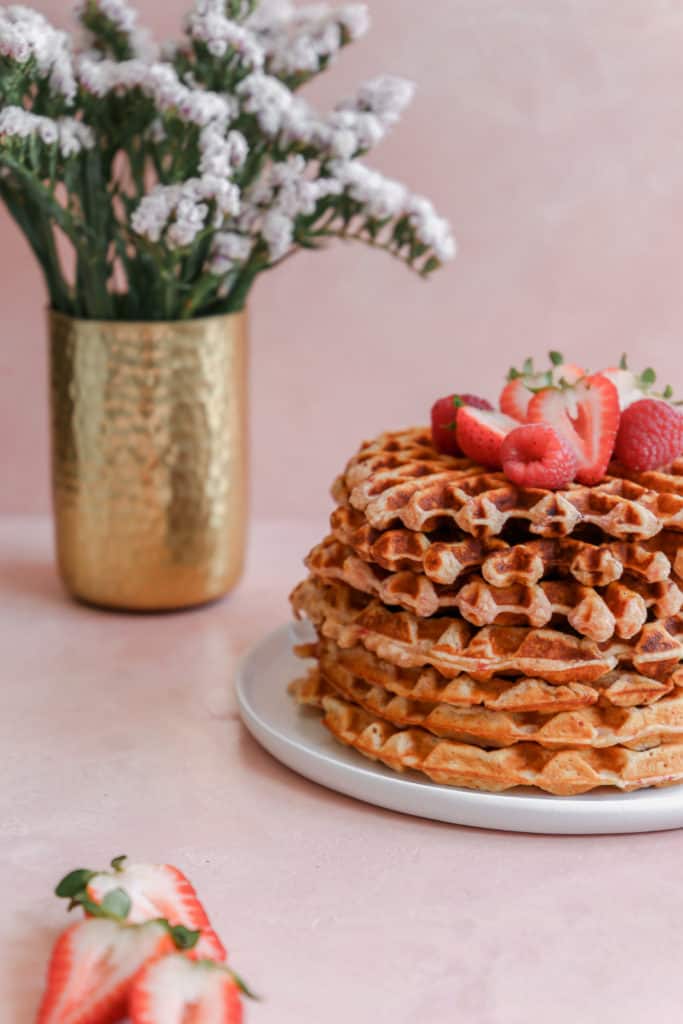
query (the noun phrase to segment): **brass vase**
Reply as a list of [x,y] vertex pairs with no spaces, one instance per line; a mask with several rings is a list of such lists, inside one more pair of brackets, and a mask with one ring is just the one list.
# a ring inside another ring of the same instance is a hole
[[210,601],[228,592],[239,578],[243,564],[246,517],[246,316],[242,313],[174,322],[112,322],[75,319],[52,312],[49,316],[53,491],[58,567],[66,587],[77,599],[112,608],[149,611],[184,608]]

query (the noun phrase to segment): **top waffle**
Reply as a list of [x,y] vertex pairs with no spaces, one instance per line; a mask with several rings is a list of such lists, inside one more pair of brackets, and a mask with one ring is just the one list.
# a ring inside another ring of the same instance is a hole
[[401,524],[410,530],[428,532],[453,523],[476,539],[498,536],[509,521],[524,521],[531,533],[544,537],[561,537],[571,535],[579,526],[590,525],[615,538],[632,541],[648,540],[664,529],[683,532],[683,496],[674,490],[655,490],[616,475],[593,487],[573,485],[561,491],[514,487],[502,474],[488,471],[466,460],[441,455],[432,447],[429,430],[416,428],[382,435],[373,441],[364,443],[335,484],[333,494],[338,501],[361,511],[370,525],[382,531]]

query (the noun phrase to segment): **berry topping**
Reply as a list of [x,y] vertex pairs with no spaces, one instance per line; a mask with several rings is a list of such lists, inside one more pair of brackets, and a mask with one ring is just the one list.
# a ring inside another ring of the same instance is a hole
[[519,486],[558,489],[566,486],[573,480],[577,467],[577,460],[568,443],[547,423],[533,423],[520,426],[512,430],[503,440],[500,452],[503,469],[508,479]]
[[454,394],[438,400],[431,409],[432,438],[435,449],[445,454],[462,455],[461,451],[456,440],[456,425],[458,412],[464,405],[479,409],[492,410],[492,404],[485,399],[469,394]]
[[589,485],[597,483],[603,476],[613,452],[620,417],[618,393],[613,382],[600,373],[580,379],[575,385],[545,388],[534,395],[529,405],[528,422],[550,424],[569,445],[577,461],[576,481]]
[[611,367],[600,372],[614,383],[618,391],[620,407],[622,411],[635,402],[650,395],[667,400],[673,396],[673,390],[669,384],[662,393],[651,392],[656,380],[656,372],[651,368],[646,368],[642,373],[637,374],[628,368],[626,357],[624,354],[618,367]]
[[517,421],[499,412],[463,407],[458,414],[456,429],[456,440],[463,453],[473,460],[486,466],[497,468],[501,467],[500,449],[503,440],[509,432],[519,425]]
[[584,369],[574,364],[566,363],[560,352],[550,351],[549,356],[551,368],[545,371],[536,371],[531,357],[525,361],[521,370],[512,367],[508,374],[508,382],[501,393],[499,403],[502,412],[521,422],[526,422],[529,404],[535,392],[541,389],[556,385],[563,381],[567,384],[572,384],[579,380],[585,373]]
[[642,398],[629,405],[622,414],[614,452],[616,458],[627,468],[634,471],[647,471],[667,464],[683,453],[683,414],[668,402],[657,398]]

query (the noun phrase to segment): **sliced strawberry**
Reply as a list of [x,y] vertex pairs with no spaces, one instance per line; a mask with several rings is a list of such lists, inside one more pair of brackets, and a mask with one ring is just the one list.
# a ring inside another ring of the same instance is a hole
[[501,446],[501,458],[504,473],[515,485],[534,488],[558,489],[567,486],[573,479],[577,468],[576,457],[566,441],[547,423],[534,423],[522,425],[511,431],[505,438]]
[[239,1024],[242,1020],[242,1004],[240,986],[234,976],[227,968],[205,961],[189,961],[185,955],[178,954],[165,957],[144,967],[138,975],[132,987],[129,1003],[130,1024]]
[[114,890],[124,889],[130,899],[130,907],[126,920],[133,923],[162,918],[166,919],[172,925],[182,925],[186,928],[200,931],[200,938],[190,955],[199,959],[224,960],[226,956],[225,948],[211,926],[207,915],[191,883],[179,869],[170,865],[124,864],[117,858],[112,871],[93,874],[87,881],[85,888],[88,898],[100,906],[107,895]]
[[456,437],[461,450],[471,459],[485,466],[500,468],[501,464],[500,455],[501,444],[506,434],[519,425],[517,421],[499,412],[474,409],[470,407],[464,407],[459,412],[456,428]]
[[526,385],[523,377],[516,377],[508,381],[500,395],[499,402],[500,409],[502,413],[522,423],[526,420],[529,402],[533,396],[533,392]]
[[431,408],[432,438],[434,447],[440,452],[447,454],[462,455],[457,443],[455,430],[458,410],[466,405],[482,409],[489,409],[493,408],[488,400],[469,394],[454,394],[437,400]]
[[549,424],[567,441],[577,460],[576,481],[589,485],[597,483],[603,476],[613,452],[620,416],[617,390],[612,381],[600,374],[582,378],[572,387],[547,388],[537,393],[529,405],[528,422],[544,422]]
[[500,410],[505,414],[521,422],[526,422],[529,404],[535,392],[543,388],[559,384],[563,381],[567,384],[573,384],[585,375],[585,370],[576,364],[566,363],[559,352],[551,351],[548,356],[552,367],[545,371],[535,371],[532,358],[526,359],[521,370],[512,367],[508,374],[508,381],[500,395],[499,402]]
[[628,469],[639,472],[652,470],[666,465],[683,453],[683,414],[668,402],[655,398],[642,398],[629,405],[622,415],[615,447],[615,457]]
[[95,918],[80,921],[63,932],[55,944],[49,966],[46,990],[35,1024],[114,1024],[125,1017],[130,989],[134,978],[148,960],[164,955],[175,948],[168,930],[161,922],[151,922],[136,926],[126,925],[110,919]]

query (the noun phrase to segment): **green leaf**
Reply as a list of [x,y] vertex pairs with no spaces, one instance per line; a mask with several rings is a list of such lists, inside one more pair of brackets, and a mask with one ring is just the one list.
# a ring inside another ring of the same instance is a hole
[[76,869],[65,876],[56,887],[54,891],[58,897],[72,899],[86,889],[87,885],[96,873],[86,869]]
[[640,376],[640,382],[643,387],[648,387],[655,383],[656,379],[656,373],[650,366],[644,370]]
[[131,906],[131,900],[127,892],[122,888],[118,888],[110,891],[105,895],[101,902],[101,906],[102,910],[106,915],[123,921],[129,914]]
[[620,360],[619,365],[620,370],[627,370],[628,368],[627,357],[626,353],[623,353]]
[[559,366],[564,362],[564,358],[562,354],[557,351],[549,351],[549,357],[551,362],[553,366]]
[[522,371],[522,375],[526,376],[533,374],[533,358],[526,358],[523,364]]
[[255,1001],[260,1001],[260,999],[248,986],[241,976],[235,972],[231,967],[229,971],[233,979],[242,993],[249,998]]
[[662,394],[662,399],[669,400],[673,395],[673,388],[671,385],[667,385],[664,390]]
[[112,869],[117,872],[123,871],[123,865],[127,858],[127,855],[119,855],[111,860],[110,864]]
[[181,925],[177,925],[169,928],[169,933],[177,948],[181,950],[188,950],[194,948],[200,936],[200,930],[191,930]]

